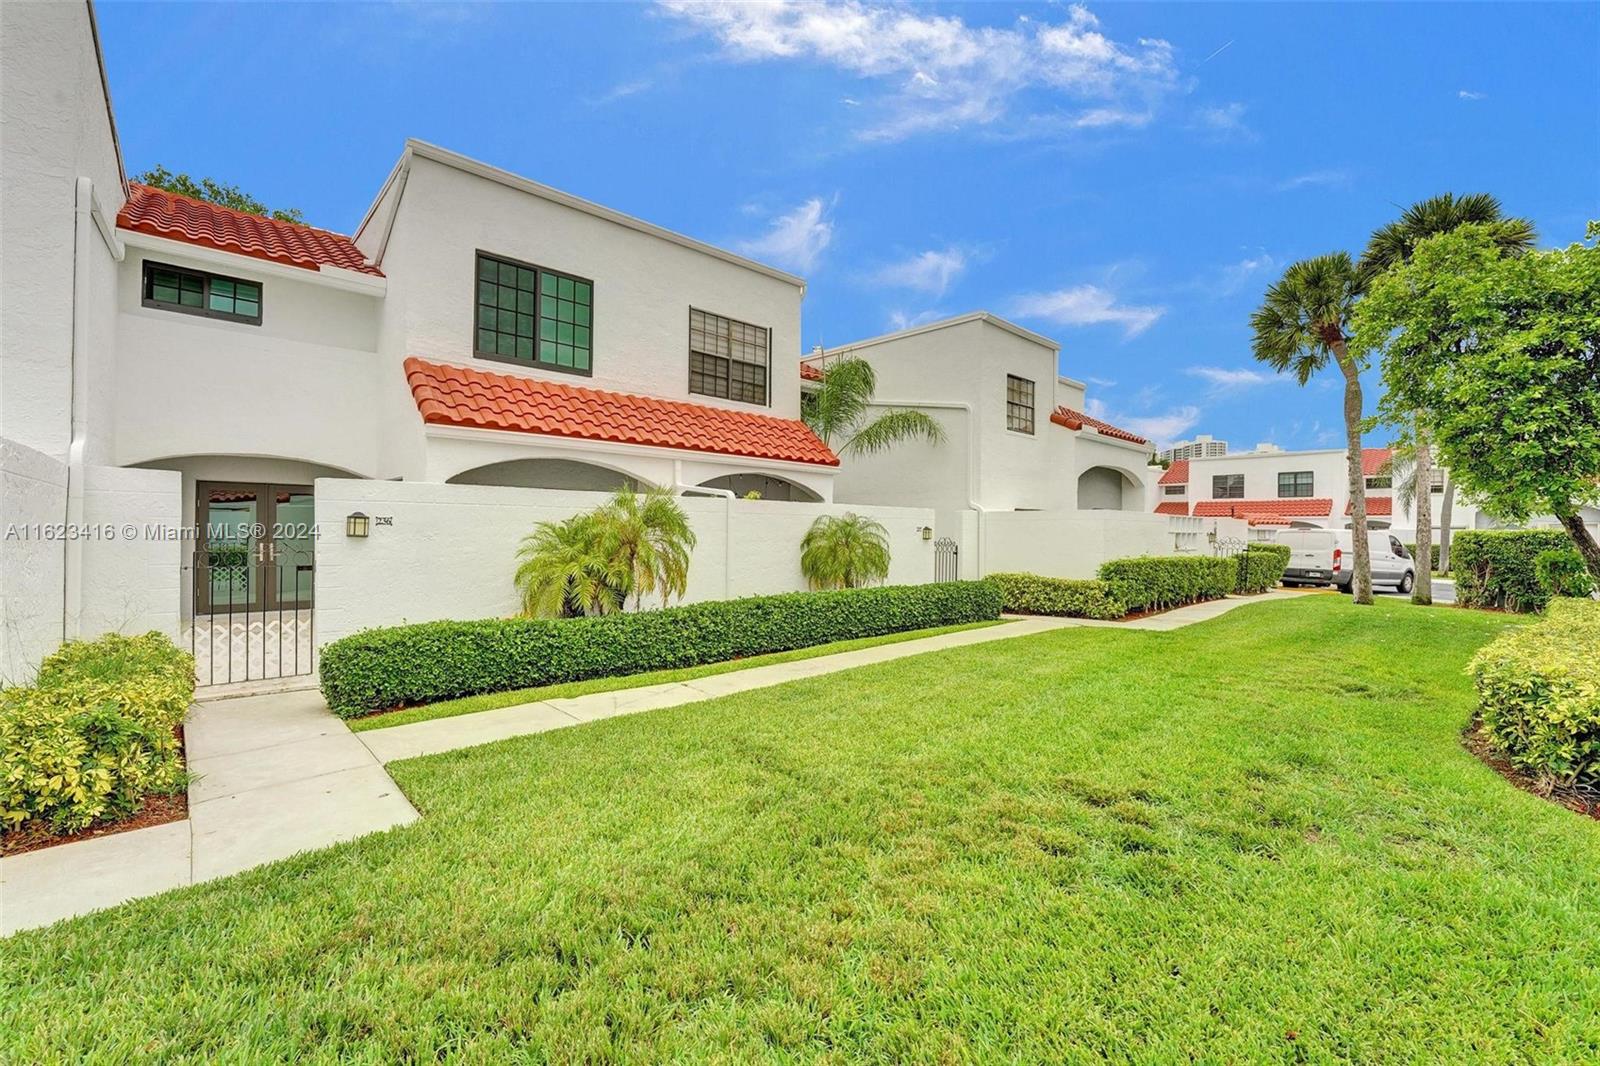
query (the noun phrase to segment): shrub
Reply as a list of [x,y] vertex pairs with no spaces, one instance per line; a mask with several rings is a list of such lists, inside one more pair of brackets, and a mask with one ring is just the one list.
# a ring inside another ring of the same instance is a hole
[[816,518],[802,540],[800,562],[801,570],[812,589],[855,588],[883,581],[888,575],[891,559],[887,532],[881,524],[870,518],[848,512],[841,516],[822,515]]
[[1541,552],[1569,549],[1572,543],[1563,530],[1539,530],[1474,530],[1457,533],[1452,540],[1452,568],[1456,581],[1456,601],[1463,606],[1501,609],[1522,612],[1543,610],[1551,595],[1538,576],[1536,561]]
[[1587,598],[1593,595],[1595,585],[1582,557],[1574,548],[1544,550],[1535,557],[1535,572],[1542,586],[1551,597]]
[[9,831],[40,820],[56,832],[69,832],[136,813],[148,793],[170,793],[184,786],[186,778],[176,730],[191,703],[194,687],[193,659],[160,633],[134,637],[110,635],[94,640],[67,643],[42,663],[35,685],[0,691],[0,755],[4,770],[0,786],[0,820]]
[[1211,599],[1226,597],[1234,588],[1238,577],[1238,565],[1232,557],[1172,556],[1147,556],[1108,561],[1100,567],[1098,578],[1111,583],[1113,594],[1131,611],[1156,610]]
[[1535,777],[1543,786],[1600,784],[1600,658],[1595,654],[1600,645],[1600,601],[1563,598],[1552,603],[1546,619],[1509,631],[1480,650],[1469,666],[1478,690],[1481,722],[1492,743],[1517,767]]
[[855,638],[998,618],[1002,604],[999,588],[986,582],[952,582],[939,584],[785,594],[696,604],[652,611],[570,619],[506,619],[437,622],[369,630],[332,642],[323,649],[320,665],[322,691],[333,711],[343,716],[470,695],[710,663]]
[[[1436,573],[1440,571],[1440,559],[1441,545],[1437,542],[1431,545],[1430,571]],[[1417,547],[1415,543],[1407,542],[1405,546],[1413,559],[1417,559]]]
[[1291,554],[1288,545],[1263,542],[1254,542],[1247,545],[1245,550],[1236,556],[1237,566],[1236,592],[1248,594],[1263,593],[1279,584],[1287,567]]
[[1102,619],[1117,619],[1127,613],[1126,607],[1115,596],[1109,582],[1098,580],[1082,580],[1047,577],[1025,573],[1001,573],[989,575],[987,579],[999,588],[1003,599],[1004,610],[1014,613]]

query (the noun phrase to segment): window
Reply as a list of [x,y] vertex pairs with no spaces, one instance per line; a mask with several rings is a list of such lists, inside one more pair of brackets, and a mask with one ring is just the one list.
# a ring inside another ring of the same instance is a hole
[[1213,482],[1212,497],[1216,499],[1244,499],[1244,474],[1239,474],[1213,475]]
[[1436,468],[1431,471],[1430,484],[1429,488],[1431,493],[1443,493],[1446,479],[1445,471]]
[[592,281],[481,253],[477,255],[474,351],[475,355],[587,375],[592,373]]
[[1292,472],[1279,472],[1278,477],[1278,494],[1279,498],[1309,497],[1313,496],[1313,471],[1294,471]]
[[689,389],[692,393],[763,405],[769,403],[768,384],[770,365],[770,329],[691,308],[689,314]]
[[1035,382],[1012,375],[1007,375],[1006,417],[1008,430],[1031,434],[1035,433]]
[[1403,559],[1407,559],[1411,558],[1409,552],[1402,542],[1392,535],[1389,538],[1391,552],[1399,558]]
[[1170,485],[1164,487],[1164,494],[1169,496],[1184,495],[1186,491],[1186,486],[1182,485]]
[[142,305],[201,316],[251,324],[260,324],[262,291],[260,283],[145,261]]
[[1385,489],[1392,488],[1392,476],[1381,476],[1367,477],[1365,480],[1365,486],[1369,489]]

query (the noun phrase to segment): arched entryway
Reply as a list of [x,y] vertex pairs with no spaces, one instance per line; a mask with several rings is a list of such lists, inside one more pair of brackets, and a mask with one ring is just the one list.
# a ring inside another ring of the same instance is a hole
[[740,498],[754,498],[792,502],[821,502],[821,496],[797,483],[782,478],[769,475],[747,473],[727,475],[702,482],[700,487],[728,491]]
[[1143,511],[1143,489],[1139,482],[1124,471],[1113,467],[1093,466],[1082,472],[1078,479],[1077,507],[1081,510],[1104,509],[1108,510]]
[[466,470],[449,478],[448,483],[457,484],[578,491],[612,492],[624,487],[639,489],[646,486],[637,478],[623,471],[595,463],[556,458],[531,458],[499,462]]

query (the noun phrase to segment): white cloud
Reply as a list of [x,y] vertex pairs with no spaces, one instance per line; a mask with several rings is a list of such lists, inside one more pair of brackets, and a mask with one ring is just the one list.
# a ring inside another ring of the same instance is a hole
[[1341,169],[1327,169],[1310,172],[1292,177],[1278,183],[1274,188],[1280,192],[1315,186],[1338,186],[1348,184],[1350,176],[1348,171]]
[[932,309],[914,313],[910,313],[900,310],[891,311],[888,316],[888,326],[891,331],[899,331],[909,329],[935,321],[945,316],[945,311]]
[[1256,255],[1250,256],[1225,266],[1220,270],[1216,282],[1211,288],[1220,295],[1231,295],[1237,292],[1258,275],[1272,271],[1277,265],[1277,261],[1269,254],[1263,251]]
[[877,284],[890,287],[912,289],[931,293],[937,296],[943,295],[950,285],[964,270],[968,261],[966,253],[956,246],[940,250],[930,250],[915,254],[902,261],[886,265],[873,274],[871,280]]
[[1224,105],[1203,107],[1195,113],[1191,126],[1217,139],[1253,140],[1256,136],[1255,131],[1248,126],[1244,119],[1246,106],[1236,101]]
[[1126,337],[1133,337],[1145,331],[1163,315],[1166,309],[1160,306],[1142,306],[1119,304],[1113,293],[1093,285],[1081,285],[1050,292],[1019,296],[1012,304],[1012,313],[1022,317],[1043,319],[1057,324],[1073,326],[1078,325],[1113,324],[1122,326]]
[[834,225],[828,214],[828,207],[821,198],[813,197],[789,212],[774,218],[767,233],[760,237],[740,242],[738,250],[755,258],[789,270],[807,272],[813,268],[833,239]]
[[1116,381],[1102,378],[1090,375],[1085,375],[1084,380],[1086,383],[1095,385],[1099,387],[1108,388],[1114,387],[1117,383]]
[[1214,392],[1221,393],[1236,392],[1263,385],[1274,383],[1280,379],[1275,375],[1248,368],[1227,368],[1211,366],[1192,366],[1185,369],[1186,374],[1200,378],[1208,383]]
[[1149,440],[1158,448],[1168,446],[1198,424],[1201,416],[1201,409],[1192,405],[1179,406],[1160,413],[1144,415],[1133,415],[1116,412],[1097,399],[1090,398],[1086,400],[1087,413],[1094,417],[1130,431]]
[[637,79],[619,83],[599,96],[592,98],[589,102],[595,106],[602,106],[644,92],[653,87],[653,82],[648,79]]
[[1462,100],[1471,101],[1477,101],[1486,99],[1488,94],[1482,92],[1464,89],[1458,90],[1458,98]]
[[732,60],[816,62],[879,85],[882,92],[870,102],[873,122],[859,134],[866,139],[893,140],[932,130],[998,125],[1033,103],[1041,114],[1068,114],[1067,126],[1079,128],[1145,124],[1154,103],[1179,87],[1171,44],[1163,40],[1142,38],[1132,43],[1115,42],[1100,32],[1097,18],[1082,4],[1072,5],[1058,23],[1022,18],[1009,27],[970,25],[961,18],[911,6],[853,0],[776,0],[770,3],[717,3],[700,0],[657,0],[662,9],[710,34]]

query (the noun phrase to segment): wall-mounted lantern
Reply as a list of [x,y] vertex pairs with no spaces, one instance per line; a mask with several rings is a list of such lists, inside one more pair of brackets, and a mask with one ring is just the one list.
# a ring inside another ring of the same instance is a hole
[[354,538],[364,538],[368,536],[370,520],[368,516],[360,512],[356,512],[349,515],[346,522],[346,536]]
[[931,540],[933,537],[933,528],[929,526],[924,526],[919,528],[922,540],[927,541]]

